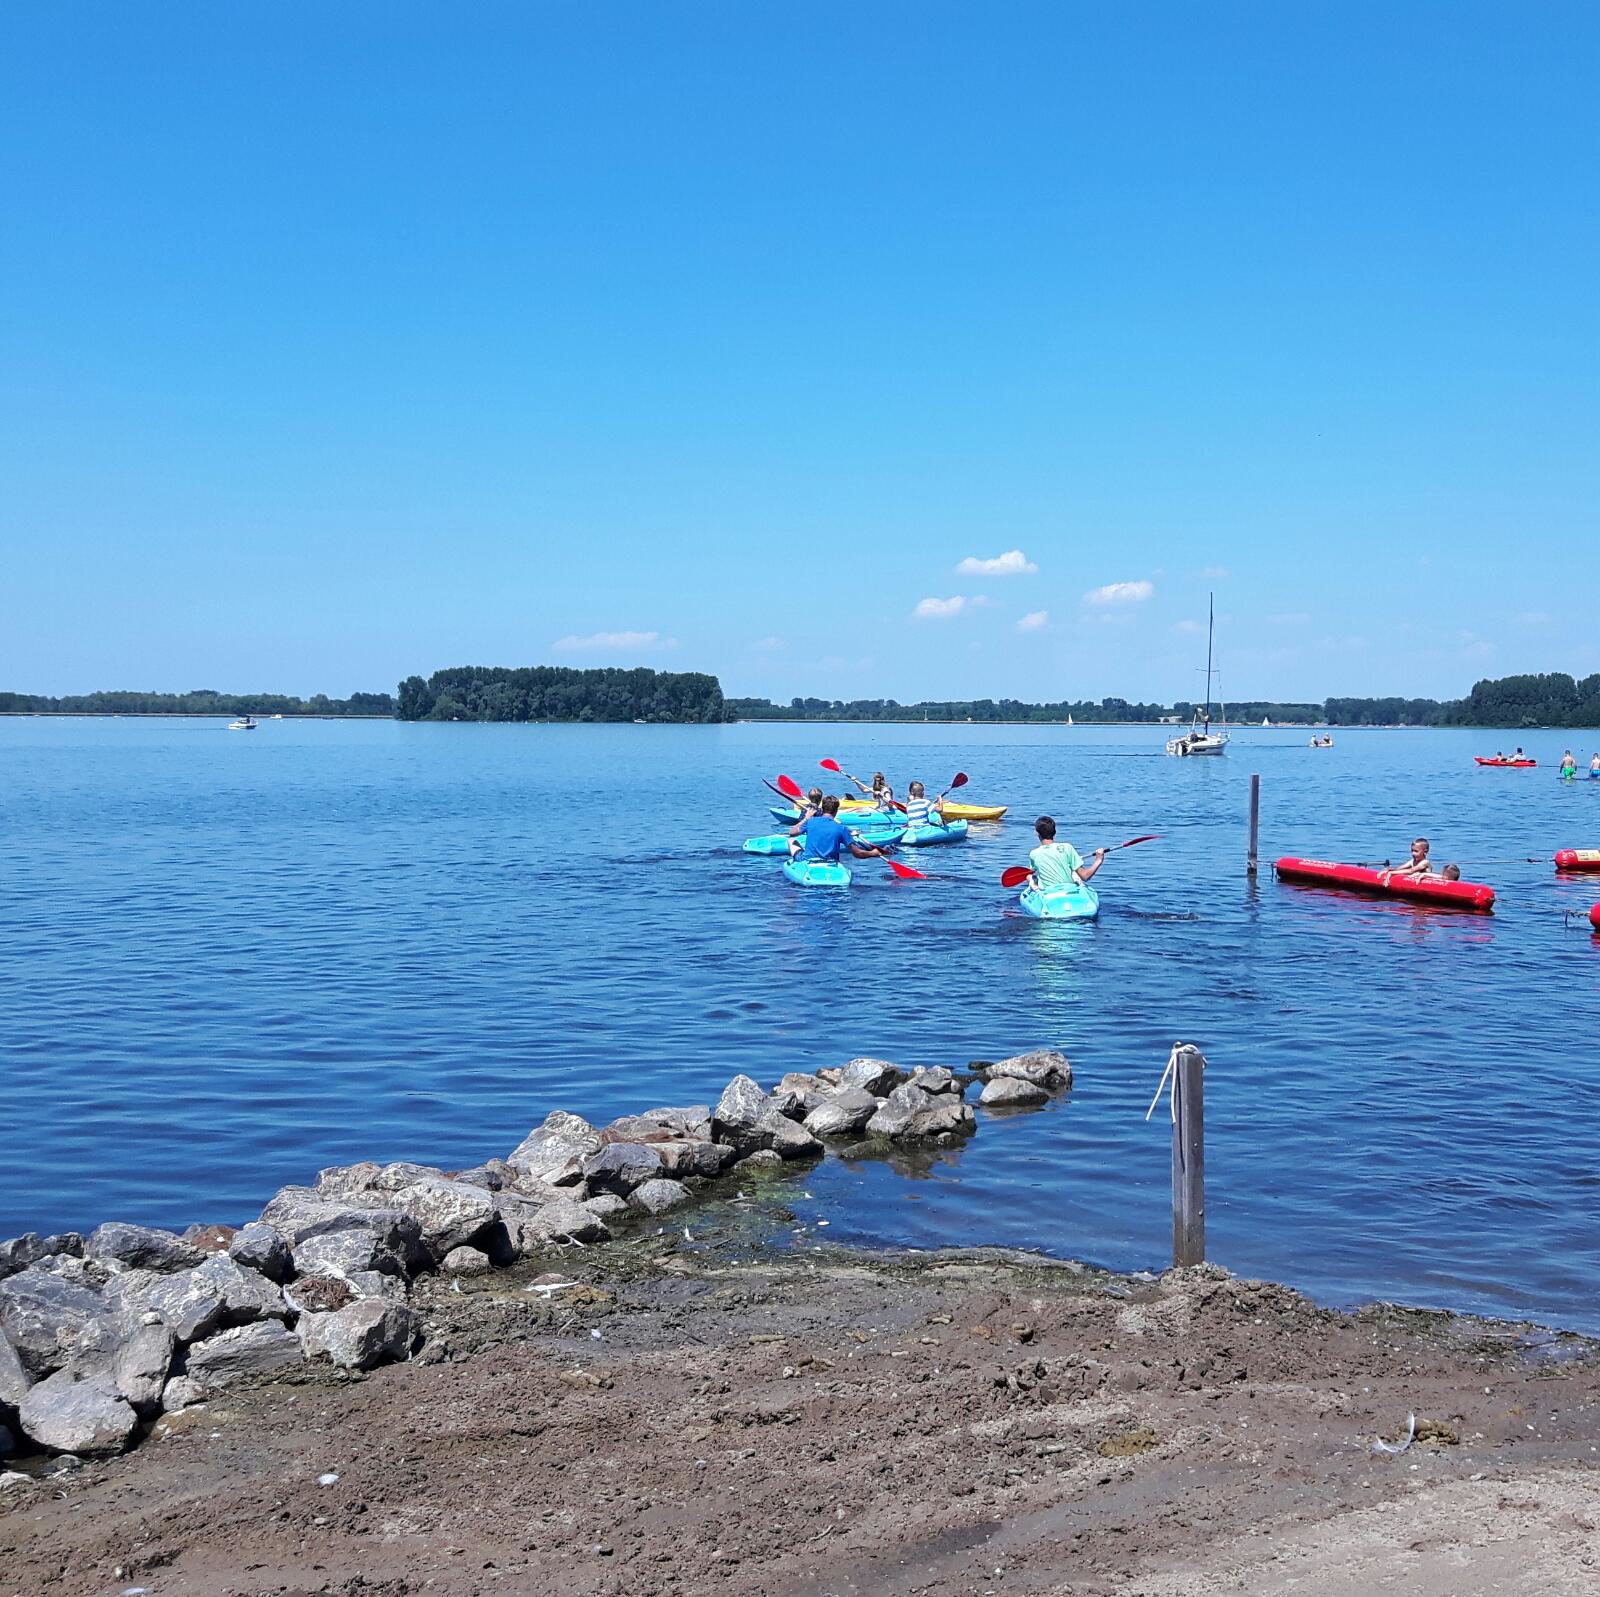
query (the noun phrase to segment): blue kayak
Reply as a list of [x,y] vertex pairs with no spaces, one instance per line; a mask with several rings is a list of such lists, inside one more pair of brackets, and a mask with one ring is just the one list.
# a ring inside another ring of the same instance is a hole
[[848,866],[839,861],[827,861],[803,858],[786,860],[782,868],[787,879],[800,885],[813,885],[847,887],[851,884],[852,874]]
[[[861,807],[855,807],[848,809],[841,808],[837,818],[843,824],[854,827],[877,826],[888,824],[903,824],[903,817],[898,812],[878,810]],[[791,824],[797,823],[801,817],[796,807],[769,806],[769,812],[775,819]]]
[[967,838],[968,822],[964,820],[954,820],[943,825],[931,824],[906,827],[900,842],[905,846],[927,846],[958,841]]
[[[901,827],[865,827],[852,830],[853,834],[863,845],[881,847],[891,846],[901,841],[905,828]],[[743,844],[743,850],[754,854],[771,855],[783,855],[788,853],[791,840],[787,833],[781,833],[747,839]]]
[[1074,888],[1061,888],[1039,891],[1031,887],[1025,888],[1019,898],[1019,904],[1025,913],[1036,918],[1047,919],[1079,920],[1096,918],[1099,908],[1098,894],[1089,884],[1080,883]]

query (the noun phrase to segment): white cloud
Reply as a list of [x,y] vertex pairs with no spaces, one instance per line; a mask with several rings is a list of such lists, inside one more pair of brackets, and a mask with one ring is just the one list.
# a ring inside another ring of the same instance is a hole
[[627,651],[668,650],[676,647],[676,639],[664,638],[657,631],[609,631],[583,636],[569,635],[559,639],[551,646],[556,651],[572,653],[589,653],[609,651]]
[[1112,583],[1092,590],[1084,595],[1084,603],[1098,606],[1119,605],[1145,601],[1154,594],[1154,584],[1147,580],[1137,580]]
[[1020,549],[1014,549],[992,558],[966,557],[954,568],[958,574],[994,577],[1037,573],[1038,565],[1028,560]]
[[1538,611],[1528,611],[1517,614],[1515,618],[1516,622],[1521,625],[1538,627],[1551,625],[1553,618],[1549,613]]
[[912,615],[917,619],[946,619],[959,615],[974,602],[966,596],[957,595],[947,598],[928,597],[922,600],[916,605]]
[[1020,632],[1028,632],[1041,630],[1047,626],[1049,618],[1048,611],[1040,610],[1023,615],[1016,623],[1016,629]]
[[783,638],[775,636],[768,636],[757,641],[753,646],[755,651],[763,653],[772,653],[781,651],[785,646]]
[[1180,633],[1189,634],[1203,634],[1206,630],[1205,624],[1193,619],[1184,619],[1174,624],[1174,630]]

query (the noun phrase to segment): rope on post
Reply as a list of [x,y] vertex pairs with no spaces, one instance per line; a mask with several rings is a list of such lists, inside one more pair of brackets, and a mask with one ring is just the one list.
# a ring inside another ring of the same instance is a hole
[[1204,1156],[1204,1057],[1196,1046],[1178,1041],[1173,1045],[1165,1070],[1145,1117],[1148,1122],[1170,1082],[1170,1113],[1172,1132],[1173,1265],[1179,1267],[1202,1263],[1205,1256]]

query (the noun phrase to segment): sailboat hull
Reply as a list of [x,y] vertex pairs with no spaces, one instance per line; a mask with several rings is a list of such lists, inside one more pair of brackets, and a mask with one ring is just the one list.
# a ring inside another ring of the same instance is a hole
[[1222,755],[1226,752],[1227,740],[1225,736],[1201,734],[1168,740],[1165,751],[1170,755],[1181,757],[1212,756]]

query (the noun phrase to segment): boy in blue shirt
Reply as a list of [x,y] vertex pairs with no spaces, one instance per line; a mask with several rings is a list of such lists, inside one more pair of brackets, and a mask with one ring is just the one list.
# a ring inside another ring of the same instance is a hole
[[801,822],[791,830],[790,856],[836,862],[846,847],[855,858],[886,857],[883,849],[857,843],[848,827],[838,822],[839,798],[829,794],[821,800],[821,813]]

